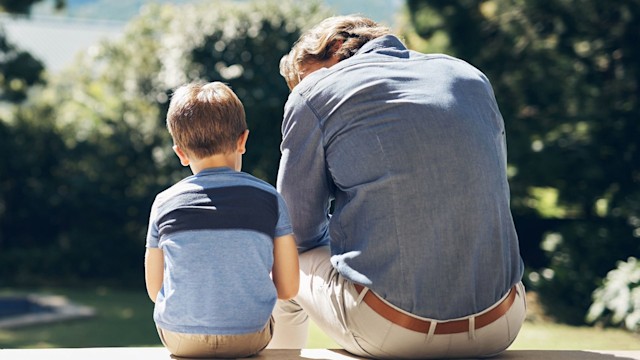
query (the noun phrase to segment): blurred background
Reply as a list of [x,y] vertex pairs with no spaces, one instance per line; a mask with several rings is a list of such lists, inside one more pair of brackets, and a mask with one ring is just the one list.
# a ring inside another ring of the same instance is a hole
[[[155,194],[190,173],[175,159],[164,123],[169,96],[174,88],[193,79],[228,82],[244,103],[251,132],[243,170],[274,184],[279,157],[280,121],[289,90],[278,72],[278,63],[302,31],[329,15],[359,13],[391,27],[411,49],[455,55],[482,70],[492,82],[506,124],[512,208],[527,271],[523,280],[535,301],[535,315],[530,319],[567,327],[620,330],[611,347],[630,342],[640,347],[640,200],[640,109],[638,101],[640,77],[640,0],[556,0],[529,2],[513,0],[275,1],[214,1],[0,0],[0,295],[53,292],[96,308],[95,319],[21,329],[0,329],[0,347],[159,345],[151,317],[152,305],[144,291],[143,259],[148,213]],[[317,346],[332,345],[322,339]]]

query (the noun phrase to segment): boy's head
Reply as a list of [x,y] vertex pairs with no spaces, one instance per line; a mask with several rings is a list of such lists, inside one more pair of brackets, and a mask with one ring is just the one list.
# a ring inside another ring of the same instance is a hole
[[244,107],[233,91],[223,83],[219,82],[204,83],[200,82],[185,85],[177,89],[172,96],[166,119],[168,129],[173,139],[175,145],[181,149],[190,157],[200,159],[217,154],[223,154],[235,151],[238,139],[247,129]]

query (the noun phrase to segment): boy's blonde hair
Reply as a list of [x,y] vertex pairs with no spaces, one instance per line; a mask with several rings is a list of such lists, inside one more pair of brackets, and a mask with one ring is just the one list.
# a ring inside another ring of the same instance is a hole
[[316,62],[322,62],[336,55],[340,61],[352,56],[365,44],[371,40],[390,33],[389,28],[382,26],[367,18],[356,15],[329,17],[303,34],[294,45],[289,53],[280,60],[280,73],[285,79],[291,90],[300,82],[300,70],[303,65]]
[[236,149],[238,138],[247,128],[245,112],[242,103],[231,89],[226,85],[220,82],[207,83],[199,82],[182,86],[175,91],[171,100],[166,119],[167,127],[173,139],[175,145],[181,148],[189,156],[193,156],[199,159],[213,155],[232,152]]

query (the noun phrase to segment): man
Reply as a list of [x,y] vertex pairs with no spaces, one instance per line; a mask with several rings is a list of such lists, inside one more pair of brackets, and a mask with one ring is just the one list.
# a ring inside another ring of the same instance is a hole
[[380,358],[435,358],[489,356],[502,352],[513,342],[525,318],[525,292],[521,282],[523,267],[509,205],[509,188],[506,175],[506,147],[504,125],[489,81],[479,70],[458,59],[441,54],[427,55],[407,50],[400,40],[371,20],[356,16],[328,18],[302,36],[281,62],[281,72],[292,91],[286,105],[282,128],[282,155],[277,185],[289,207],[300,254],[301,286],[295,301],[280,301],[275,312],[276,328],[270,348],[304,348],[308,317],[347,351],[360,356]]

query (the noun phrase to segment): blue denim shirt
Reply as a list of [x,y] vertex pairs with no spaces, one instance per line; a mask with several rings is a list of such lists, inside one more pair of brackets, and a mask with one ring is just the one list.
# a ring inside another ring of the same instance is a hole
[[427,55],[408,50],[395,36],[388,35],[368,42],[355,55],[328,68],[314,71],[295,87],[286,103],[282,129],[281,157],[277,186],[287,202],[300,252],[330,243],[332,265],[348,280],[367,286],[391,303],[413,314],[440,320],[457,318],[479,312],[492,305],[523,277],[523,265],[509,205],[510,193],[506,175],[506,147],[504,125],[490,83],[481,72],[464,61],[441,54]]

